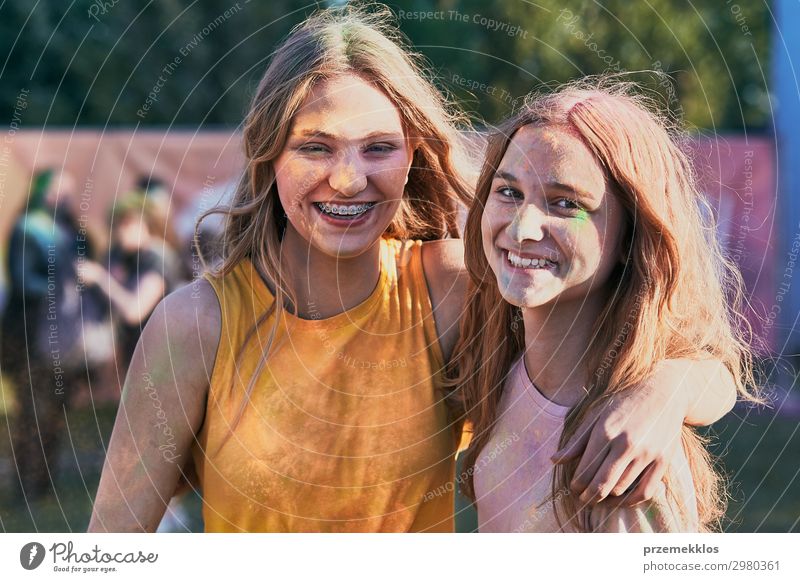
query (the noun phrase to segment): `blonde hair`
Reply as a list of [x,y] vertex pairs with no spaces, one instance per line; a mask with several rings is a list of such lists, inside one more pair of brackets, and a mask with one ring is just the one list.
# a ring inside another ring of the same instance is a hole
[[[749,325],[742,312],[743,286],[739,271],[721,252],[710,218],[712,214],[696,183],[690,159],[681,147],[680,133],[664,118],[655,113],[633,84],[595,77],[570,84],[551,94],[529,96],[521,110],[491,137],[465,230],[465,258],[471,281],[461,335],[449,372],[449,382],[473,426],[473,438],[466,456],[466,493],[474,499],[472,469],[480,452],[490,439],[506,375],[525,347],[520,310],[503,300],[482,248],[481,219],[495,173],[516,131],[527,125],[564,127],[577,134],[604,168],[610,187],[625,209],[625,247],[629,256],[609,277],[614,289],[594,326],[588,362],[593,374],[586,397],[569,412],[559,441],[563,447],[589,413],[615,395],[635,388],[651,375],[657,362],[673,358],[718,359],[726,365],[736,380],[738,395],[755,402],[760,400],[749,392],[754,385]],[[681,437],[695,484],[698,514],[702,531],[717,527],[725,510],[724,487],[700,434],[686,426]],[[556,496],[557,490],[568,490],[578,461],[562,465],[554,472],[553,498],[562,498],[555,510],[563,510],[573,524],[580,510],[572,496]],[[673,477],[664,477],[668,492]]]
[[109,212],[109,223],[114,231],[119,224],[128,218],[134,218],[143,222],[153,234],[159,235],[155,230],[158,224],[158,216],[153,204],[149,199],[138,191],[134,191],[125,195],[116,202]]
[[200,223],[210,213],[223,213],[227,215],[222,242],[222,263],[211,272],[218,277],[227,274],[244,258],[249,258],[274,288],[275,301],[270,309],[261,315],[247,337],[247,342],[263,322],[274,315],[274,323],[267,340],[267,347],[247,389],[248,396],[269,355],[274,352],[277,330],[287,302],[296,309],[295,295],[281,267],[280,245],[287,218],[278,196],[273,163],[285,146],[292,119],[317,83],[340,75],[355,74],[382,90],[398,109],[407,135],[417,142],[401,206],[384,236],[405,239],[431,240],[459,236],[456,221],[459,202],[469,205],[474,183],[470,180],[472,157],[457,125],[468,128],[470,123],[463,113],[446,99],[426,77],[427,72],[420,58],[410,52],[399,30],[390,24],[391,14],[386,7],[371,4],[351,5],[320,11],[293,29],[276,51],[257,89],[244,123],[243,135],[246,169],[238,184],[231,207],[211,209],[201,216],[195,228],[195,245],[197,249]]

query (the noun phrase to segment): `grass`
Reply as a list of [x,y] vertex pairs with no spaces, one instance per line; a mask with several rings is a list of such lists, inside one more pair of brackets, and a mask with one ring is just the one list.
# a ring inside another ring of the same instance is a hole
[[713,427],[720,441],[714,452],[720,456],[729,480],[730,499],[725,528],[726,532],[800,532],[800,424],[795,417],[777,415],[768,411],[758,413],[752,411],[736,411]]
[[0,416],[0,458],[5,461],[0,472],[0,526],[6,532],[78,532],[86,530],[104,459],[103,444],[108,442],[116,412],[115,407],[107,405],[94,411],[86,408],[67,413],[67,426],[57,469],[53,481],[54,492],[42,499],[33,501],[23,499],[18,493],[17,478],[10,449],[7,416]]

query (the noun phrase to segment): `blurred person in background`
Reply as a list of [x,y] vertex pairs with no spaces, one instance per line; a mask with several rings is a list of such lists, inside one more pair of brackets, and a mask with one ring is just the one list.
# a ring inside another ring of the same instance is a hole
[[[225,218],[220,214],[212,214],[199,221],[205,211],[213,207],[230,207],[236,191],[237,180],[228,180],[218,185],[211,183],[205,184],[202,190],[196,193],[178,216],[176,223],[176,229],[180,242],[178,248],[185,264],[189,269],[192,279],[199,277],[202,267],[200,256],[204,258],[207,264],[213,267],[218,265],[222,261],[221,244],[225,227]],[[195,248],[195,234],[197,234],[197,242],[198,248]]]
[[152,206],[144,195],[133,193],[114,206],[111,216],[111,246],[109,250],[108,270],[98,262],[86,261],[81,265],[81,274],[84,284],[96,286],[110,301],[112,310],[117,316],[117,328],[116,356],[119,369],[126,369],[142,329],[153,310],[165,294],[167,286],[163,256],[159,251],[167,243],[152,234],[154,221]]
[[[137,190],[126,197],[112,210],[111,223],[112,241],[109,256],[110,272],[95,262],[83,269],[84,281],[93,283],[103,290],[121,316],[117,346],[117,356],[123,370],[127,368],[142,329],[158,302],[173,288],[184,280],[182,264],[170,241],[175,235],[168,220],[169,192],[160,181],[144,179],[137,182]],[[184,496],[176,496],[171,501],[158,530],[163,533],[168,532],[186,531],[186,524],[192,524],[192,517],[185,506]]]
[[8,249],[9,298],[2,319],[2,342],[0,357],[3,373],[14,385],[16,407],[9,419],[13,461],[17,469],[19,491],[25,499],[39,499],[49,491],[56,473],[57,454],[65,435],[66,408],[90,385],[95,366],[111,355],[107,342],[98,341],[104,330],[102,320],[102,298],[80,292],[74,265],[81,257],[91,253],[91,243],[79,229],[71,205],[75,192],[75,182],[69,174],[46,168],[34,175],[27,206],[13,228]]
[[166,294],[179,287],[191,279],[191,275],[178,251],[181,247],[181,242],[170,219],[171,201],[171,190],[161,179],[151,175],[141,175],[136,184],[136,192],[144,196],[149,206],[150,234],[156,244],[152,244],[152,249],[161,255],[164,266],[163,274],[166,284]]

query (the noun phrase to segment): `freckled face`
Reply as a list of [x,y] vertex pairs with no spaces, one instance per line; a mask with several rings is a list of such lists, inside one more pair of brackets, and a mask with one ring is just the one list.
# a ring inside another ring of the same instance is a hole
[[280,200],[288,217],[287,229],[291,229],[315,248],[332,257],[343,258],[359,256],[374,245],[392,221],[400,206],[413,154],[397,108],[383,92],[355,75],[345,75],[318,83],[294,118],[287,143],[275,162],[276,180]]
[[615,195],[608,189],[603,169],[595,157],[579,138],[562,128],[525,126],[516,133],[496,173],[482,217],[482,232],[484,252],[497,279],[500,292],[508,303],[525,308],[534,308],[554,303],[596,301],[599,306],[605,302],[603,288],[621,254],[623,208]]

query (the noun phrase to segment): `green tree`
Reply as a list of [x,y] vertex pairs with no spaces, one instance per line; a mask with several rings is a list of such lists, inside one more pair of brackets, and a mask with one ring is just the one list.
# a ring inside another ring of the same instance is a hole
[[[441,76],[445,85],[491,122],[508,112],[514,100],[544,83],[560,83],[583,75],[654,70],[669,74],[675,85],[668,89],[656,75],[631,75],[632,79],[644,83],[690,125],[717,130],[741,130],[745,127],[763,127],[770,118],[767,78],[770,23],[770,11],[764,0],[738,4],[731,0],[646,0],[642,2],[611,0],[588,2],[584,0],[519,0],[486,3],[479,0],[422,0],[392,3],[405,33],[444,72]],[[463,78],[471,81],[473,99],[465,89]],[[421,12],[440,13],[438,18],[421,18]]]
[[[675,80],[674,90],[663,87],[654,75],[635,75],[691,125],[722,131],[765,126],[770,118],[767,82],[770,14],[765,0],[738,4],[733,0],[609,0],[590,2],[582,0],[507,0],[501,3],[478,0],[404,0],[389,3],[416,49],[428,58],[443,90],[453,92],[465,106],[491,123],[512,110],[517,99],[542,83],[562,82],[589,73],[654,70],[667,72]],[[164,0],[136,3],[125,0],[38,1],[8,0],[0,5],[0,98],[11,105],[22,87],[30,91],[24,124],[117,126],[133,124],[195,126],[213,124],[239,124],[249,97],[275,45],[295,25],[323,3],[296,1]],[[421,13],[436,13],[439,18],[421,18]]]

